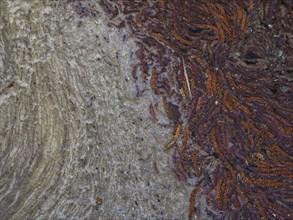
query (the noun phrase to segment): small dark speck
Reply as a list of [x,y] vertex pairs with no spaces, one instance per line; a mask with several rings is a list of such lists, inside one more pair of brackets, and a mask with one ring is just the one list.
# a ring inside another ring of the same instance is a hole
[[261,58],[259,56],[252,52],[248,52],[247,54],[246,52],[245,59],[254,59]]
[[189,28],[189,31],[192,33],[197,34],[203,31],[203,29],[201,28],[196,27],[194,28]]
[[214,156],[217,160],[218,156],[215,152],[214,152],[213,151],[212,156]]

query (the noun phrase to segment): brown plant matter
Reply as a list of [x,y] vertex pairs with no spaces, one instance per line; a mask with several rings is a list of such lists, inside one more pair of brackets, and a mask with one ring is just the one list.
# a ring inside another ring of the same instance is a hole
[[[174,148],[173,160],[175,173],[181,180],[193,185],[193,190],[190,197],[189,218],[193,217],[197,205],[196,198],[204,195],[208,201],[207,213],[213,213],[214,219],[292,219],[292,200],[293,196],[292,185],[293,157],[292,153],[293,115],[292,79],[293,61],[292,47],[293,7],[291,1],[259,0],[116,0],[102,0],[101,5],[116,27],[128,26],[137,40],[138,49],[136,54],[139,61],[132,72],[136,80],[149,85],[155,96],[161,96],[162,105],[151,105],[150,110],[154,118],[157,106],[164,106],[168,117],[174,124],[174,138],[166,145],[168,149]],[[144,91],[138,91],[139,95]]]

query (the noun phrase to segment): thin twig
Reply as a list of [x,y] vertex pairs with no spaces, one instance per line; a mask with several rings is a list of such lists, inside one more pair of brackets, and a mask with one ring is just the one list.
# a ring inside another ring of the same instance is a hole
[[2,87],[4,88],[0,88],[0,95],[4,93],[10,88],[14,85],[14,81],[7,83]]
[[190,98],[192,98],[192,93],[191,92],[190,85],[187,73],[186,68],[185,62],[183,57],[182,59],[183,66],[184,74],[186,81],[189,93]]

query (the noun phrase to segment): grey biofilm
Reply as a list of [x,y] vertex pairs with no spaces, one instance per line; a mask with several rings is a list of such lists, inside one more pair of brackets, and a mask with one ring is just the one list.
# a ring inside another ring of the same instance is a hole
[[[150,102],[147,88],[144,95],[138,98],[131,74],[131,65],[134,61],[135,44],[128,32],[109,27],[107,18],[100,16],[89,19],[82,19],[73,15],[71,7],[64,7],[64,1],[1,0],[0,6],[0,219],[141,219],[155,219],[186,218],[190,189],[174,178],[169,162],[170,156],[163,146],[172,138],[171,126],[167,120],[159,125],[152,122],[148,110]],[[154,170],[155,162],[159,170]],[[95,203],[99,198],[100,204]]]

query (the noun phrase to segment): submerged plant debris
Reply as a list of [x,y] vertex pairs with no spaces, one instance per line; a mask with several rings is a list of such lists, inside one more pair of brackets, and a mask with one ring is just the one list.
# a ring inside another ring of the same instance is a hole
[[[293,5],[291,1],[261,0],[116,0],[103,0],[99,3],[117,28],[129,27],[137,41],[138,48],[136,55],[139,61],[133,68],[133,76],[136,81],[144,84],[137,94],[142,94],[147,86],[153,91],[154,100],[150,107],[150,113],[155,123],[158,123],[157,106],[163,106],[169,119],[174,125],[174,137],[165,147],[173,150],[173,169],[179,180],[184,181],[193,187],[190,197],[189,219],[196,215],[200,219],[203,211],[212,219],[292,219],[293,177],[293,91],[292,84],[293,62]],[[200,208],[198,197],[205,197],[206,204]],[[77,9],[81,1],[72,1]],[[89,11],[83,10],[82,16],[85,14],[92,15]]]

